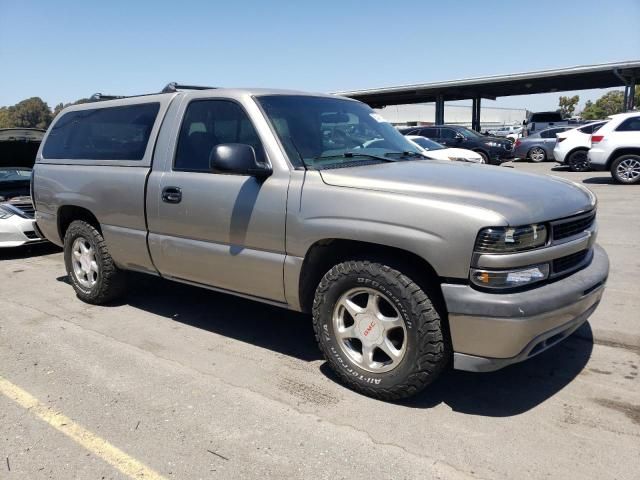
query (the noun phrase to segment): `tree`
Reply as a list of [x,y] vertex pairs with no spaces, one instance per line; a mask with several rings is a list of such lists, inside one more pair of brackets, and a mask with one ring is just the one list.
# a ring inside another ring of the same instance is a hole
[[581,115],[585,119],[590,120],[606,118],[607,116],[623,112],[623,105],[624,95],[622,91],[612,91],[605,94],[594,103],[590,101],[587,101]]
[[54,119],[66,105],[62,104],[64,103],[59,103],[54,107],[52,116],[53,116]]
[[69,106],[77,104],[81,104],[89,102],[91,100],[88,98],[83,98],[79,99],[74,102],[66,103],[67,104],[60,103],[55,106],[53,111],[52,118],[52,119],[56,117],[63,109]]
[[52,120],[52,114],[50,109],[46,103],[40,97],[33,97],[22,101],[11,107],[4,107],[0,116],[0,124],[5,128],[19,127],[30,128],[47,128]]
[[563,118],[570,118],[573,114],[578,103],[580,98],[578,95],[575,95],[571,97],[565,96],[559,96],[559,111],[562,115]]
[[0,128],[9,128],[12,126],[8,107],[0,107]]
[[0,107],[0,128],[39,128],[46,129],[58,113],[68,106],[76,104],[88,103],[91,100],[87,98],[82,98],[70,103],[65,104],[61,103],[57,104],[52,111],[47,104],[40,97],[33,97],[22,101],[12,106],[4,107]]

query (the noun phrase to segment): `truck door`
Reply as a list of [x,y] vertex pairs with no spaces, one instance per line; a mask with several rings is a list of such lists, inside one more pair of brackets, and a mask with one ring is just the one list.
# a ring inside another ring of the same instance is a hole
[[163,276],[273,300],[284,302],[283,270],[285,254],[285,233],[286,201],[289,173],[275,168],[272,176],[262,180],[246,175],[213,173],[209,167],[209,158],[214,145],[226,143],[241,143],[253,146],[259,159],[269,161],[261,140],[244,107],[238,102],[227,99],[195,98],[179,107],[183,112],[181,124],[176,129],[178,137],[174,148],[168,148],[163,167],[157,168],[156,162],[150,176],[147,198],[148,212],[149,247],[155,266]]

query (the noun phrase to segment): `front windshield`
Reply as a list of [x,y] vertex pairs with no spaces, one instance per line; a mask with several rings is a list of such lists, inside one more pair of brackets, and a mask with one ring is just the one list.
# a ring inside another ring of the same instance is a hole
[[440,144],[425,137],[411,137],[410,139],[414,142],[426,150],[430,151],[444,149],[445,147]]
[[30,180],[31,170],[24,168],[8,168],[2,167],[0,170],[0,183],[21,182],[29,182]]
[[283,145],[293,165],[311,168],[333,168],[345,165],[353,166],[357,162],[378,162],[386,160],[395,161],[402,159],[407,152],[414,155],[420,154],[419,149],[409,141],[392,126],[365,104],[345,99],[296,95],[268,95],[257,98]]

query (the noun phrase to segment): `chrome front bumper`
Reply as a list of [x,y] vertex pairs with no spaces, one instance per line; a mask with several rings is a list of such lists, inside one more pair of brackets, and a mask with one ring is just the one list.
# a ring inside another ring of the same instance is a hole
[[444,284],[442,288],[449,315],[449,322],[454,353],[454,368],[471,371],[492,371],[529,358],[540,353],[568,336],[587,320],[600,302],[609,270],[609,262],[605,251],[595,244],[593,259],[587,267],[563,279],[524,292],[501,294],[481,292],[466,285]]

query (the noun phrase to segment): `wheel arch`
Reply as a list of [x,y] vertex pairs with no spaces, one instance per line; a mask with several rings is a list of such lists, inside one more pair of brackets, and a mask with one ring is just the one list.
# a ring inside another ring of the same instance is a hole
[[565,154],[565,159],[567,159],[573,154],[579,151],[581,151],[588,152],[589,148],[590,147],[583,146],[579,146],[575,147]]
[[632,154],[640,156],[640,147],[622,147],[624,148],[619,148],[615,150],[611,153],[609,157],[606,165],[609,170],[613,162],[618,158],[623,155]]
[[83,207],[72,205],[62,205],[57,212],[57,221],[58,233],[62,241],[64,241],[65,234],[70,224],[74,221],[81,220],[86,222],[93,226],[102,234],[102,231],[100,223],[95,215],[89,210]]
[[477,153],[481,153],[485,155],[487,158],[488,162],[490,162],[492,158],[491,157],[490,153],[486,150],[482,148],[478,147],[473,147],[475,148],[471,148],[471,150]]
[[337,238],[327,238],[316,242],[308,249],[303,261],[299,278],[298,293],[301,310],[307,313],[311,311],[315,291],[323,276],[336,264],[349,260],[367,260],[377,262],[381,262],[406,274],[428,294],[442,318],[446,319],[446,309],[440,285],[442,280],[429,262],[422,257],[410,251],[395,247],[363,241]]

